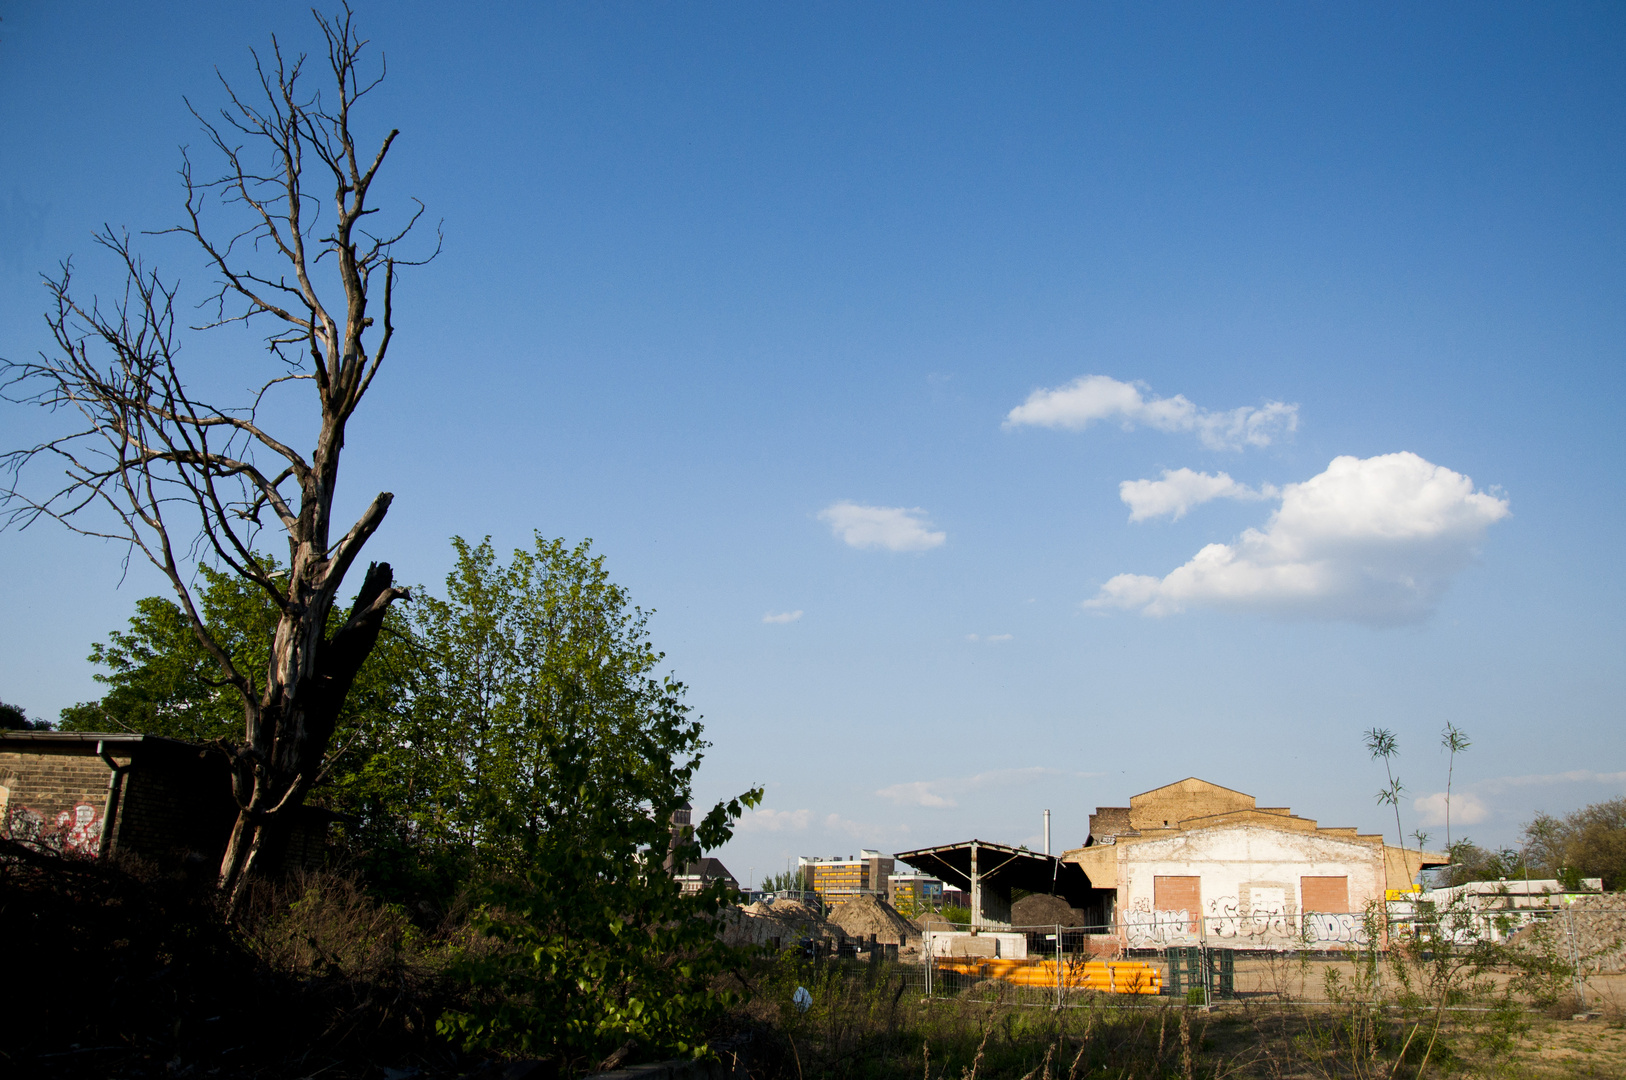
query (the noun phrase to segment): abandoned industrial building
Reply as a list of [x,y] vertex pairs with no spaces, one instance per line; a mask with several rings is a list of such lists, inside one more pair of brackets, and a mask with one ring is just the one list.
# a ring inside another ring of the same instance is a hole
[[1419,870],[1448,863],[1444,855],[1386,845],[1381,835],[1359,833],[1354,827],[1327,828],[1280,807],[1258,807],[1255,797],[1196,778],[1190,778],[1131,797],[1128,807],[1100,807],[1090,817],[1089,834],[1082,845],[1054,856],[976,840],[898,853],[896,859],[968,890],[973,926],[993,929],[1012,926],[1012,890],[1058,896],[1076,910],[1077,924],[1114,935],[1124,947],[1179,945],[1217,938],[1241,948],[1278,948],[1310,938],[1332,946],[1360,937],[1359,914],[1369,902],[1382,902],[1395,890],[1410,889]]

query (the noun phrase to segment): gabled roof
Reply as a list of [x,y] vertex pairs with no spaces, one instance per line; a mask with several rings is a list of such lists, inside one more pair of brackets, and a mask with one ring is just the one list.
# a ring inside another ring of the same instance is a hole
[[1254,796],[1195,777],[1188,777],[1182,780],[1153,789],[1131,797],[1131,805],[1137,799],[1142,799],[1161,793],[1178,791],[1183,794],[1212,791],[1223,792],[1246,799],[1251,803],[1255,802]]

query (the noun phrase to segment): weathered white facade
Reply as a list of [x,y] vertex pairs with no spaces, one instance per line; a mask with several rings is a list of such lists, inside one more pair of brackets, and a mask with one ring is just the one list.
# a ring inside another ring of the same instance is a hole
[[1360,834],[1353,828],[1324,828],[1283,808],[1258,808],[1253,797],[1192,778],[1133,797],[1128,808],[1100,808],[1092,818],[1088,844],[1062,856],[1083,868],[1095,890],[1112,890],[1112,929],[1124,948],[1148,948],[1200,944],[1248,949],[1337,948],[1366,942],[1364,918],[1369,905],[1386,901],[1387,890],[1407,884],[1421,866],[1443,864],[1443,856],[1388,847],[1378,835]]
[[[1355,941],[1365,903],[1385,897],[1382,868],[1370,845],[1335,838],[1245,825],[1223,825],[1138,844],[1121,844],[1118,909],[1129,948],[1194,943],[1205,938],[1209,944],[1278,948],[1293,946],[1304,934],[1305,915],[1316,938]],[[1181,908],[1159,907],[1172,897],[1187,901]]]

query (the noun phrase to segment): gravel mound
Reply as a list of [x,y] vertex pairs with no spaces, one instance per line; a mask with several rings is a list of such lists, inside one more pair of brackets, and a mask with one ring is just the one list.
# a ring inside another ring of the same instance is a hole
[[850,935],[865,941],[870,940],[872,935],[877,943],[904,945],[911,939],[919,937],[919,931],[888,903],[874,896],[860,895],[837,906],[832,913],[830,921]]
[[1615,893],[1580,897],[1554,914],[1552,918],[1528,926],[1511,935],[1507,942],[1515,948],[1551,952],[1566,962],[1570,960],[1570,934],[1573,928],[1575,952],[1584,973],[1616,973],[1626,971],[1626,894]]

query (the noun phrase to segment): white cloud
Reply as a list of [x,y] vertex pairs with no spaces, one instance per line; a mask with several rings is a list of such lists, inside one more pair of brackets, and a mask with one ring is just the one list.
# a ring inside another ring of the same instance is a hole
[[1081,430],[1094,421],[1118,419],[1127,431],[1138,424],[1166,432],[1195,432],[1206,446],[1216,449],[1240,449],[1246,446],[1266,446],[1279,436],[1296,430],[1298,405],[1270,401],[1258,407],[1241,407],[1219,413],[1200,408],[1180,394],[1165,399],[1143,393],[1144,384],[1123,382],[1104,375],[1087,375],[1056,389],[1034,390],[1024,403],[1007,413],[1005,427],[1026,425]]
[[1130,522],[1137,522],[1167,514],[1176,521],[1192,507],[1220,497],[1243,501],[1256,501],[1278,497],[1280,491],[1269,483],[1256,490],[1239,483],[1223,471],[1213,475],[1195,472],[1187,467],[1176,470],[1164,470],[1161,480],[1137,480],[1120,482],[1120,498],[1131,509]]
[[946,540],[946,532],[932,531],[923,509],[869,506],[842,501],[825,508],[819,515],[820,520],[829,523],[834,534],[850,546],[857,548],[881,548],[892,551],[921,551],[941,546]]
[[846,819],[835,813],[829,813],[823,823],[827,831],[845,833],[850,837],[864,843],[880,843],[889,835],[907,834],[909,830],[907,825],[895,825],[885,826]]
[[805,614],[801,609],[791,612],[776,613],[770,612],[763,615],[762,622],[766,624],[788,624],[799,620]]
[[1468,564],[1487,527],[1510,514],[1508,499],[1475,491],[1470,478],[1406,452],[1368,458],[1338,457],[1318,477],[1282,488],[1282,504],[1262,530],[1249,529],[1233,544],[1208,544],[1190,561],[1162,578],[1124,573],[1110,579],[1085,607],[1139,609],[1148,615],[1166,615],[1194,606],[1261,612],[1280,616],[1337,619],[1383,625],[1418,622],[1431,612],[1454,574]]
[[1537,786],[1570,786],[1580,784],[1595,784],[1611,786],[1626,786],[1626,772],[1600,772],[1592,770],[1573,770],[1556,774],[1533,774],[1489,779],[1477,782],[1474,786],[1478,789],[1497,794],[1513,789]]
[[810,825],[811,813],[808,809],[800,809],[792,811],[782,811],[765,808],[757,808],[742,816],[737,825],[738,830],[749,832],[776,832],[788,830],[804,830]]
[[954,799],[935,790],[940,782],[924,781],[916,781],[895,784],[877,791],[877,795],[900,805],[908,805],[932,808],[951,808],[958,805]]
[[1013,639],[1013,635],[1009,633],[983,636],[973,633],[966,635],[966,640],[973,642],[996,643],[1008,641]]
[[897,804],[937,809],[953,808],[959,805],[950,793],[1005,788],[1030,784],[1039,777],[1068,775],[1057,769],[1036,766],[1022,769],[995,770],[966,777],[951,777],[932,780],[903,782],[878,790],[876,794]]
[[[1452,826],[1481,824],[1490,818],[1490,808],[1481,797],[1471,791],[1455,790],[1450,795],[1450,822]],[[1446,824],[1447,797],[1443,791],[1418,798],[1414,801],[1414,807],[1420,816],[1421,824],[1429,826],[1442,826]]]

